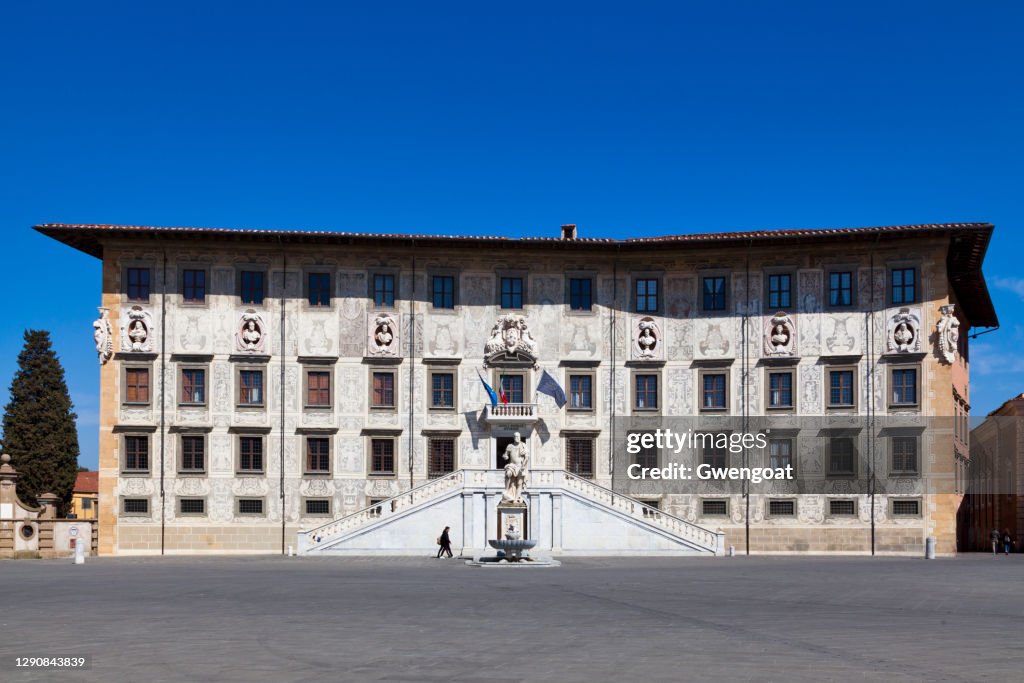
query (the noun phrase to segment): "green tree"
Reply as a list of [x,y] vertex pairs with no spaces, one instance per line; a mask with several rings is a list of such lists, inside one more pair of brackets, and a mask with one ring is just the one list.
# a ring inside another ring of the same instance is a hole
[[10,399],[3,416],[3,450],[11,456],[11,464],[19,471],[18,494],[24,503],[35,506],[39,495],[50,492],[60,497],[64,511],[70,503],[78,466],[79,447],[74,413],[63,369],[54,351],[47,331],[29,330],[24,333],[25,345],[18,357],[18,369],[10,386]]

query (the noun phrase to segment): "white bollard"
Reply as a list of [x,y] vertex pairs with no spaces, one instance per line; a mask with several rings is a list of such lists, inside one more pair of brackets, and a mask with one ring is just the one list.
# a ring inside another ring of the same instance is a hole
[[935,559],[936,537],[927,537],[926,540],[925,555],[925,559]]
[[290,557],[294,556],[293,546],[288,544],[287,549],[287,556]]
[[85,548],[84,543],[78,542],[76,544],[73,563],[77,565],[84,564],[85,560]]
[[734,558],[735,554],[735,546],[730,544],[729,549],[729,556]]

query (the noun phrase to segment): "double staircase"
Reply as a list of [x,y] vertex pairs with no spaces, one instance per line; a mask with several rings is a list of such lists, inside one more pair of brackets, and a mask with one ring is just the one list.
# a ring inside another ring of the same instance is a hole
[[[462,469],[429,481],[368,507],[319,526],[298,532],[297,546],[300,554],[330,554],[344,550],[357,537],[364,539],[376,537],[372,554],[407,554],[425,539],[450,524],[457,533],[465,528],[465,545],[471,550],[475,544],[467,536],[475,536],[477,547],[483,542],[483,530],[503,489],[503,472],[496,470],[472,470]],[[609,533],[610,547],[604,548],[610,554],[645,554],[644,545],[635,543],[636,535],[654,534],[662,547],[667,544],[687,553],[719,555],[723,553],[724,535],[647,505],[638,500],[562,470],[531,470],[527,495],[532,515],[539,515],[538,524],[548,536],[548,549],[556,555],[575,535],[573,524],[591,526],[595,522],[609,529],[628,527],[631,540],[614,547],[614,533]],[[423,529],[417,529],[414,520],[423,517]],[[407,538],[393,532],[393,528],[403,528]],[[564,513],[571,502],[575,515]],[[466,498],[479,500],[476,508]],[[460,515],[463,525],[460,529],[456,517]],[[561,533],[550,530],[557,526],[563,529]],[[597,551],[585,554],[604,554]]]

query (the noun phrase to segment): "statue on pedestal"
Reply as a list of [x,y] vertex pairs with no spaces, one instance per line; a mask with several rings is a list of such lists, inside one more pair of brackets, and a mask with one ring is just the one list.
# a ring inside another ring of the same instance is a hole
[[513,441],[506,448],[503,458],[507,463],[504,468],[504,482],[505,488],[502,498],[502,503],[524,504],[522,494],[526,487],[528,456],[526,444],[522,442],[520,432],[515,432]]

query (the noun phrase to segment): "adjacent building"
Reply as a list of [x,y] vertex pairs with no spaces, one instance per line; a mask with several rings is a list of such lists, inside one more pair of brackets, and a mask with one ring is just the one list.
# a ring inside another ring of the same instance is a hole
[[[965,511],[963,549],[991,551],[990,537],[992,530],[997,530],[1002,534],[1008,532],[1014,541],[1019,552],[1024,546],[1024,497],[1020,496],[1024,488],[1024,393],[1008,400],[989,414],[983,422],[970,432],[970,457],[971,465],[964,510]],[[965,432],[970,428],[966,422],[958,427]]]
[[[918,553],[931,535],[942,553],[954,553],[969,460],[967,434],[956,419],[969,411],[969,333],[999,324],[980,269],[994,226],[966,223],[827,230],[794,230],[589,240],[566,224],[558,237],[514,238],[47,224],[36,230],[103,261],[100,313],[93,327],[101,374],[99,494],[100,553],[224,552],[430,552],[441,527],[452,525],[456,546],[477,553],[495,536],[504,452],[518,431],[530,452],[529,533],[550,553],[609,554],[661,552],[781,552]],[[721,466],[794,466],[799,480],[760,485],[702,481],[672,487],[625,477],[629,464],[659,467],[672,462]],[[725,448],[625,451],[627,436],[673,423],[698,429],[765,433],[765,448],[737,453]]]
[[99,483],[99,473],[95,471],[77,472],[72,495],[71,507],[70,511],[74,518],[81,519],[93,519],[97,518]]

